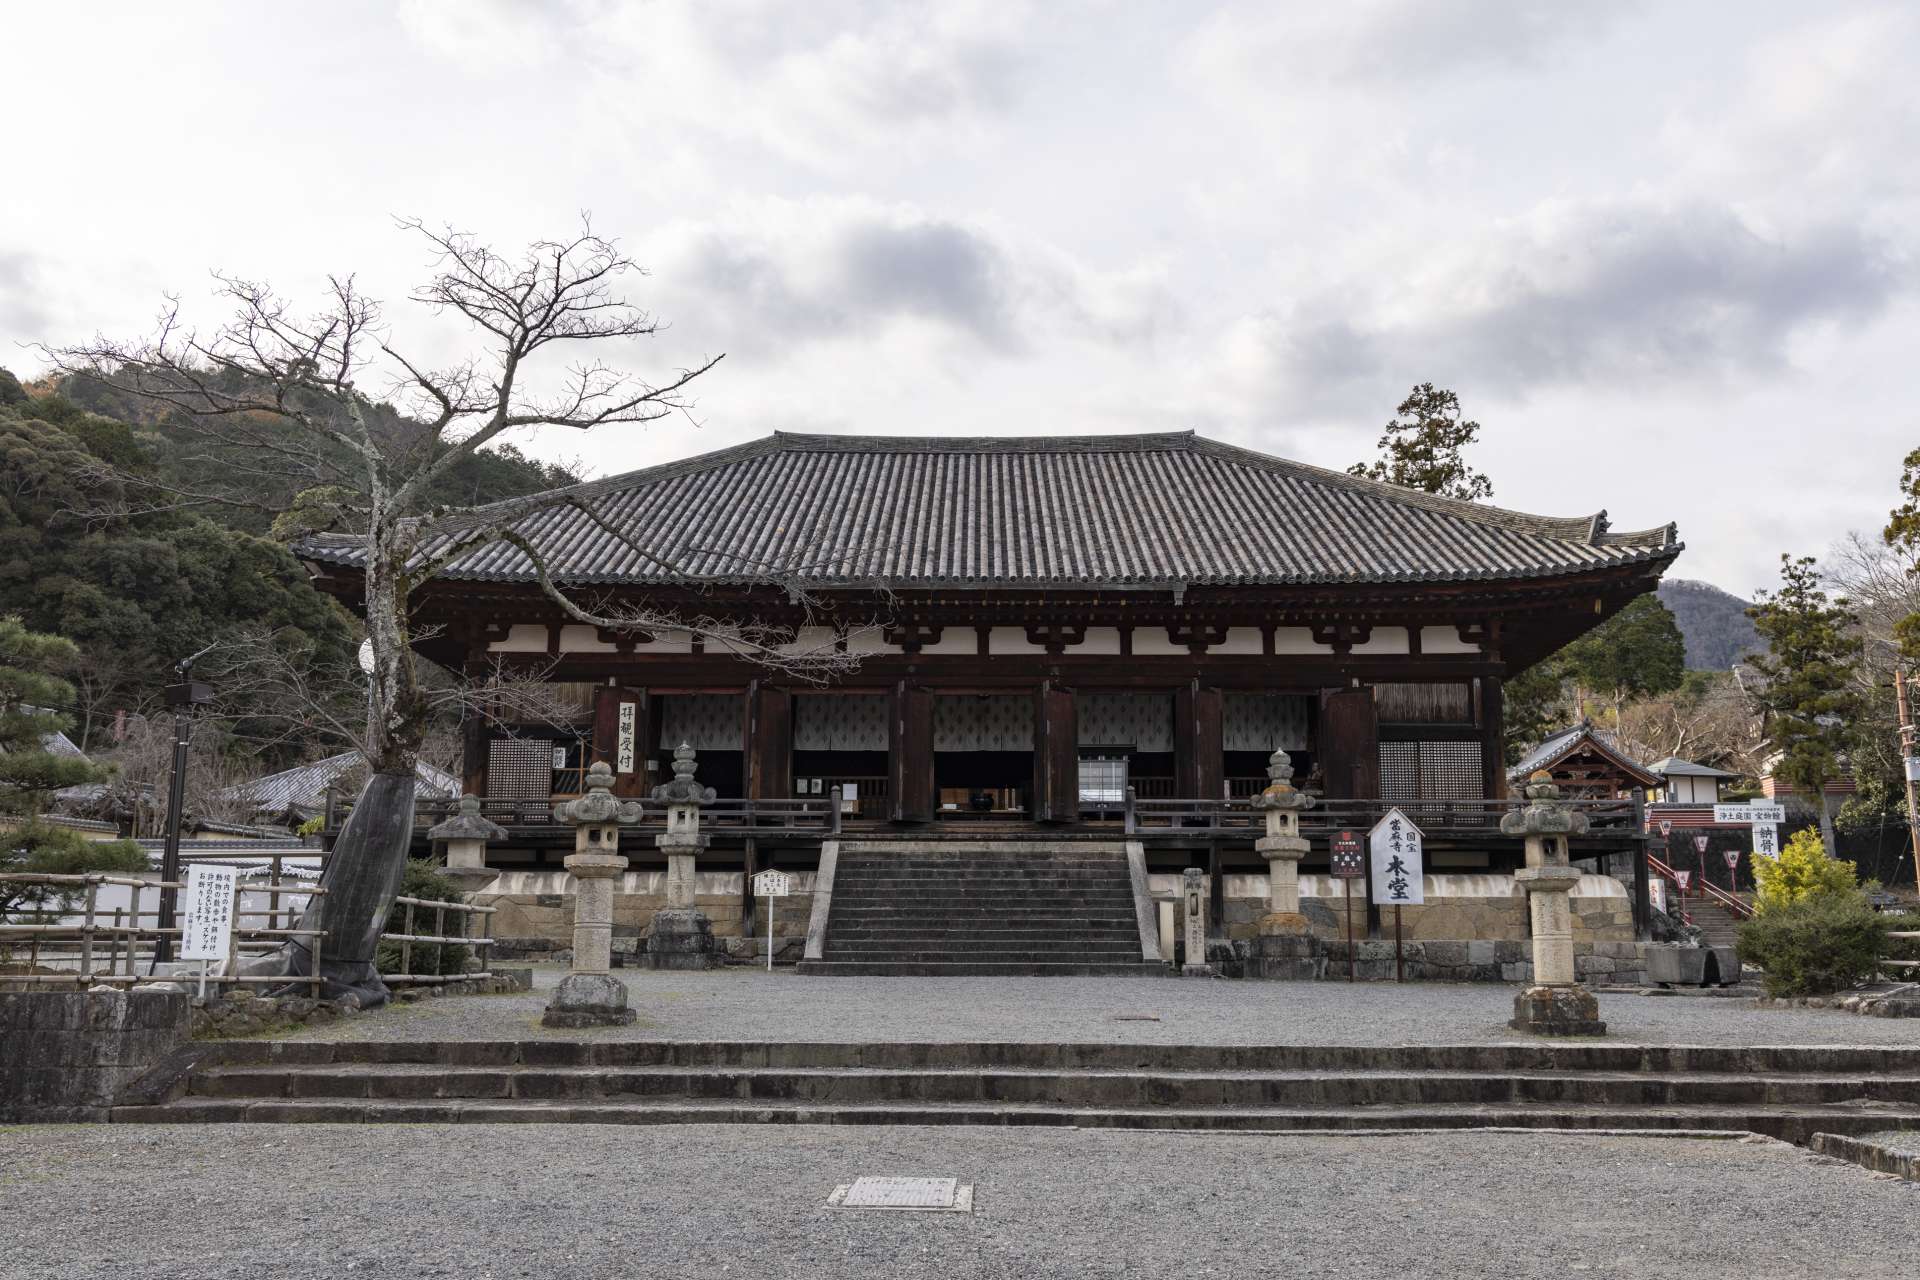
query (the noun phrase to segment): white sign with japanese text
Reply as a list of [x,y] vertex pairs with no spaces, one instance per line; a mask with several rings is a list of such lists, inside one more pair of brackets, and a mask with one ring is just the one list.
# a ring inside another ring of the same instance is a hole
[[179,955],[182,960],[225,960],[229,954],[233,925],[238,869],[232,866],[197,864],[188,869],[182,917],[182,943]]
[[756,873],[752,879],[754,895],[759,896],[789,896],[792,892],[792,875],[787,872],[769,869]]
[[1420,905],[1424,903],[1422,833],[1398,808],[1392,808],[1372,830],[1369,839],[1372,872],[1371,887],[1373,901],[1378,905]]
[[[1755,854],[1771,858],[1779,854],[1778,827],[1772,823],[1755,823],[1752,828],[1753,850]],[[1730,853],[1729,857],[1735,856]]]
[[1778,824],[1785,821],[1784,806],[1776,803],[1743,803],[1739,804],[1715,804],[1714,817],[1716,824],[1728,825],[1737,824],[1770,823]]
[[622,774],[632,773],[634,769],[636,715],[636,703],[623,702],[618,705],[616,759],[616,772]]

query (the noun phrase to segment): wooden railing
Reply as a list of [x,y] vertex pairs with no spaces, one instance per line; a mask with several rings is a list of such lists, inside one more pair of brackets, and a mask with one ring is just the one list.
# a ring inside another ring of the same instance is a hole
[[[1497,835],[1501,817],[1516,807],[1514,800],[1414,801],[1410,802],[1323,800],[1301,814],[1301,831],[1306,837],[1324,839],[1340,829],[1368,832],[1389,810],[1397,808],[1421,829],[1428,839]],[[1127,833],[1169,833],[1256,837],[1264,828],[1264,814],[1247,800],[1146,799],[1130,790],[1123,818]],[[1593,834],[1644,836],[1633,800],[1568,800],[1569,807],[1586,814]]]
[[[496,907],[402,896],[397,898],[387,918],[389,929],[380,935],[383,942],[399,943],[401,962],[397,971],[380,975],[388,985],[441,983],[491,977],[488,962],[492,942],[491,920]],[[479,955],[480,971],[416,975],[412,970],[414,944],[470,947]],[[416,910],[431,910],[434,914],[434,933],[422,935],[413,933]],[[446,915],[452,911],[461,922],[459,934],[447,934]],[[401,918],[399,931],[390,930],[397,914]],[[476,921],[481,929],[477,935],[473,932]]]

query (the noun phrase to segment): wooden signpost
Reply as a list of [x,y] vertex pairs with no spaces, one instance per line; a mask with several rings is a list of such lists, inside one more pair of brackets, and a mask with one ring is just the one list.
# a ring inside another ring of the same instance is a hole
[[1397,807],[1390,809],[1372,829],[1369,838],[1372,866],[1371,895],[1375,903],[1394,906],[1396,981],[1404,981],[1401,906],[1424,904],[1423,867],[1423,833]]
[[1351,830],[1340,830],[1332,840],[1330,866],[1331,875],[1344,881],[1343,899],[1345,904],[1348,977],[1350,982],[1355,980],[1355,964],[1352,911],[1355,881],[1365,876],[1365,861],[1359,834]]

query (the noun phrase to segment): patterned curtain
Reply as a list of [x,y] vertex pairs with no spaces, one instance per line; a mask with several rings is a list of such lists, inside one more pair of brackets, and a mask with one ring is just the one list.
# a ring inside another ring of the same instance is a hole
[[1295,695],[1228,694],[1224,697],[1224,749],[1230,751],[1255,751],[1266,753],[1282,748],[1292,751],[1310,750],[1308,729],[1312,704],[1308,697]]
[[737,752],[743,750],[743,694],[676,694],[662,696],[661,731],[658,748],[669,751],[684,742],[699,751],[707,750]]
[[793,747],[794,751],[855,751],[884,752],[888,750],[888,698],[883,695],[802,695],[794,697]]
[[1078,744],[1096,746],[1130,746],[1139,753],[1173,751],[1173,697],[1166,694],[1087,694],[1076,697]]
[[936,696],[934,707],[934,750],[938,752],[1033,751],[1034,699],[1029,695]]

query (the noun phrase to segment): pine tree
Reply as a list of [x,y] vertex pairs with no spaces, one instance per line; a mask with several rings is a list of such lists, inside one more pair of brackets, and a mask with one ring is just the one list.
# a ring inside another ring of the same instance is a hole
[[1387,424],[1379,440],[1380,460],[1350,466],[1349,474],[1465,501],[1491,498],[1493,490],[1490,479],[1468,467],[1461,451],[1475,441],[1481,428],[1477,422],[1464,420],[1456,394],[1428,383],[1417,384],[1396,410],[1396,417]]
[[1780,755],[1772,774],[1810,797],[1820,819],[1824,842],[1829,851],[1835,846],[1823,787],[1843,771],[1840,756],[1848,737],[1847,719],[1856,711],[1853,678],[1860,654],[1854,615],[1844,599],[1832,599],[1821,589],[1813,558],[1781,555],[1782,586],[1775,592],[1759,592],[1758,603],[1748,611],[1768,652],[1749,661],[1761,680],[1753,695],[1767,716],[1767,735]]
[[[57,709],[72,703],[73,689],[52,673],[75,660],[77,649],[64,638],[29,631],[14,617],[0,617],[0,870],[12,873],[69,874],[108,870],[139,871],[148,867],[144,853],[131,841],[93,842],[73,830],[46,823],[39,818],[52,791],[104,779],[108,771],[82,757],[49,749],[48,741],[67,727],[67,717]],[[71,895],[24,885],[0,885],[0,920],[23,907],[61,909]]]

